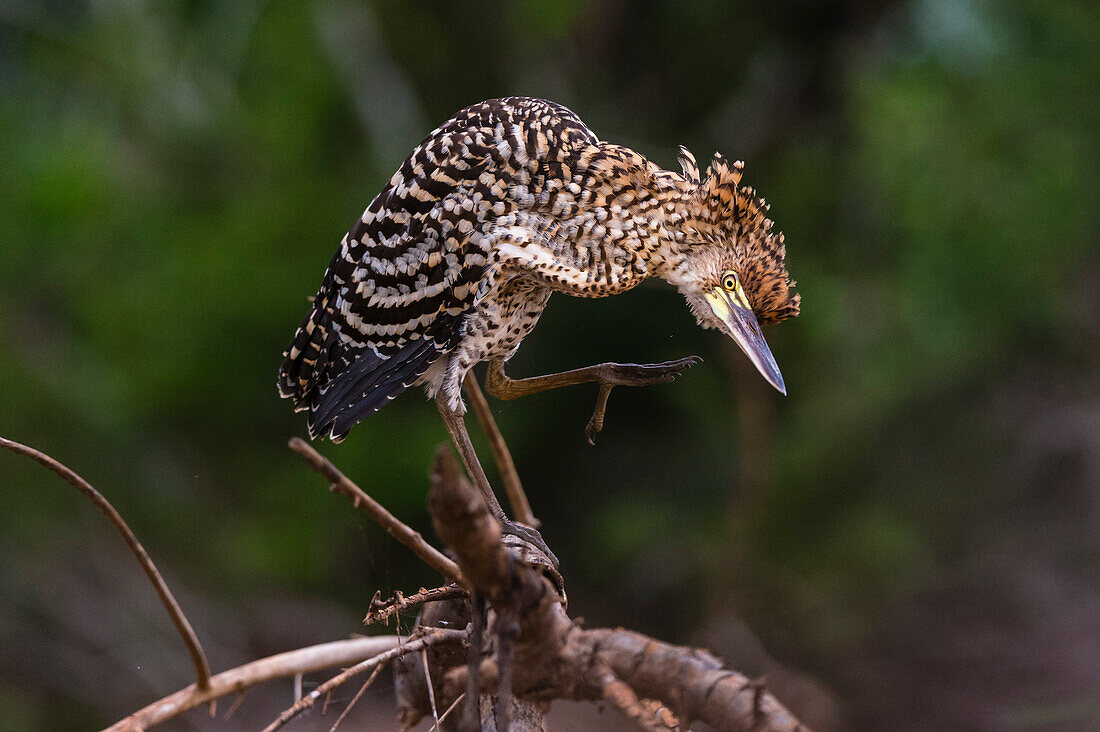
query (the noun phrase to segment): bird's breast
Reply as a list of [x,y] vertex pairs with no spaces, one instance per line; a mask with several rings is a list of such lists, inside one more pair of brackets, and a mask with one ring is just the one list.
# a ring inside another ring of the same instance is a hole
[[524,338],[533,330],[546,305],[552,291],[543,285],[521,277],[514,277],[487,294],[470,315],[464,325],[465,333],[459,348],[465,350],[470,361],[474,363],[495,358],[511,358]]

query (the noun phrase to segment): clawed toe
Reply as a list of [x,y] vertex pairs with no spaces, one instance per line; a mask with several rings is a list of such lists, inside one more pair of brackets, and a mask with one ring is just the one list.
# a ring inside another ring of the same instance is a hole
[[689,368],[703,361],[699,356],[690,356],[678,360],[655,364],[621,364],[613,363],[604,365],[604,373],[599,382],[601,386],[593,414],[585,428],[585,437],[588,444],[595,445],[595,436],[602,430],[608,397],[612,388],[616,386],[642,386],[672,382]]
[[508,520],[503,520],[501,523],[502,531],[507,534],[517,537],[541,550],[552,563],[555,569],[559,567],[558,559],[549,548],[537,530],[522,524]]
[[608,373],[602,383],[612,386],[640,386],[671,382],[693,366],[701,363],[702,359],[696,356],[691,356],[677,360],[656,364],[608,364]]

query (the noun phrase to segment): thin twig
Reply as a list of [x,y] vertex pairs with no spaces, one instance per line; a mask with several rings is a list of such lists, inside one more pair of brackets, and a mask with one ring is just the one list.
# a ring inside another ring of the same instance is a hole
[[246,691],[242,691],[236,697],[224,715],[222,720],[228,720],[237,710],[243,702],[246,695]]
[[442,723],[447,717],[467,695],[463,692],[455,699],[443,714],[439,716],[439,723]]
[[435,732],[439,732],[439,726],[440,720],[437,709],[436,700],[429,667],[426,650],[422,650],[421,655],[429,697],[431,707],[433,716]]
[[509,502],[518,521],[536,529],[542,524],[534,516],[508,447],[497,425],[490,408],[474,374],[471,370],[465,377],[464,384],[471,403],[488,441],[503,482]]
[[143,568],[186,646],[195,669],[198,689],[209,689],[211,672],[206,655],[191,625],[147,552],[118,512],[107,499],[79,475],[55,459],[40,451],[17,442],[0,437],[0,446],[32,459],[46,467],[87,496],[107,518],[126,543]]
[[130,732],[134,730],[144,730],[219,697],[240,692],[255,685],[280,678],[355,664],[398,646],[405,639],[388,635],[361,638],[325,643],[267,657],[223,672],[211,677],[209,690],[201,690],[194,684],[159,700],[132,714],[109,728],[108,732]]
[[304,441],[296,437],[289,440],[289,447],[303,457],[310,466],[330,481],[332,490],[351,498],[355,505],[362,508],[395,538],[409,548],[426,563],[449,579],[464,585],[466,581],[461,571],[455,563],[429,544],[419,533],[402,522],[349,479],[326,458],[320,454]]
[[467,596],[467,592],[463,587],[454,584],[443,587],[428,589],[422,588],[412,595],[406,596],[399,591],[395,592],[394,596],[385,600],[380,600],[380,592],[372,599],[370,607],[363,623],[369,625],[386,620],[405,609],[427,603],[463,597]]
[[387,663],[397,658],[441,642],[460,642],[466,639],[467,635],[465,631],[436,629],[430,629],[420,637],[360,662],[329,679],[282,713],[270,724],[262,732],[274,732],[307,708],[311,707],[320,697],[353,677]]
[[338,727],[354,707],[381,672],[384,667],[383,665],[379,665],[374,668],[371,674],[338,717],[329,732],[336,732]]

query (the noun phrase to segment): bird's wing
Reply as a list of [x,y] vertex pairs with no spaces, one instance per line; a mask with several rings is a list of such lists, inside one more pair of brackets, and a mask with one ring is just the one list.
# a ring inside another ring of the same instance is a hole
[[[659,246],[659,231],[665,214],[658,210],[660,201],[654,194],[655,182],[662,171],[643,156],[626,147],[596,141],[571,147],[560,163],[541,163],[530,187],[513,192],[513,196],[524,196],[525,207],[507,219],[500,220],[492,231],[494,257],[501,265],[554,290],[578,297],[603,297],[627,291],[648,277],[647,259]],[[634,214],[622,214],[625,207]]]
[[635,252],[619,248],[599,237],[562,236],[557,233],[561,226],[559,222],[538,217],[526,217],[521,224],[493,228],[492,236],[495,261],[502,267],[551,290],[576,297],[593,298],[604,297],[628,291],[647,279],[648,273],[644,259]]
[[413,152],[345,237],[331,262],[313,304],[287,350],[278,381],[281,395],[293,398],[298,409],[309,410],[311,436],[329,431],[335,440],[417,380],[442,355],[459,342],[463,320],[487,288],[486,270],[490,253],[490,223],[517,206],[507,193],[517,180],[529,179],[539,160],[560,145],[562,136],[589,142],[594,136],[566,108],[538,100],[503,98],[468,107],[428,136]]
[[295,398],[296,408],[310,410],[310,435],[329,432],[334,439],[341,439],[350,427],[378,409],[416,381],[440,355],[452,348],[460,334],[461,316],[470,309],[486,256],[471,239],[472,229],[460,224],[453,202],[462,192],[441,184],[432,177],[439,169],[407,163],[346,235],[329,267],[312,307],[287,350],[279,381],[281,394]]

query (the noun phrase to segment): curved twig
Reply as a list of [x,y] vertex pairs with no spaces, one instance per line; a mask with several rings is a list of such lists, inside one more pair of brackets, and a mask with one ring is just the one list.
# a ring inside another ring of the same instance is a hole
[[365,658],[374,658],[404,642],[404,637],[388,635],[358,638],[321,644],[270,656],[220,673],[210,678],[210,688],[204,691],[197,688],[194,684],[159,700],[132,714],[108,728],[105,732],[133,732],[146,729],[219,697],[234,693],[271,680],[359,663]]
[[29,457],[52,471],[89,498],[107,518],[126,543],[143,568],[186,646],[196,672],[198,689],[209,689],[211,673],[206,655],[191,625],[156,567],[146,551],[122,517],[107,499],[85,480],[66,466],[45,453],[17,442],[0,437],[0,446],[18,454]]

